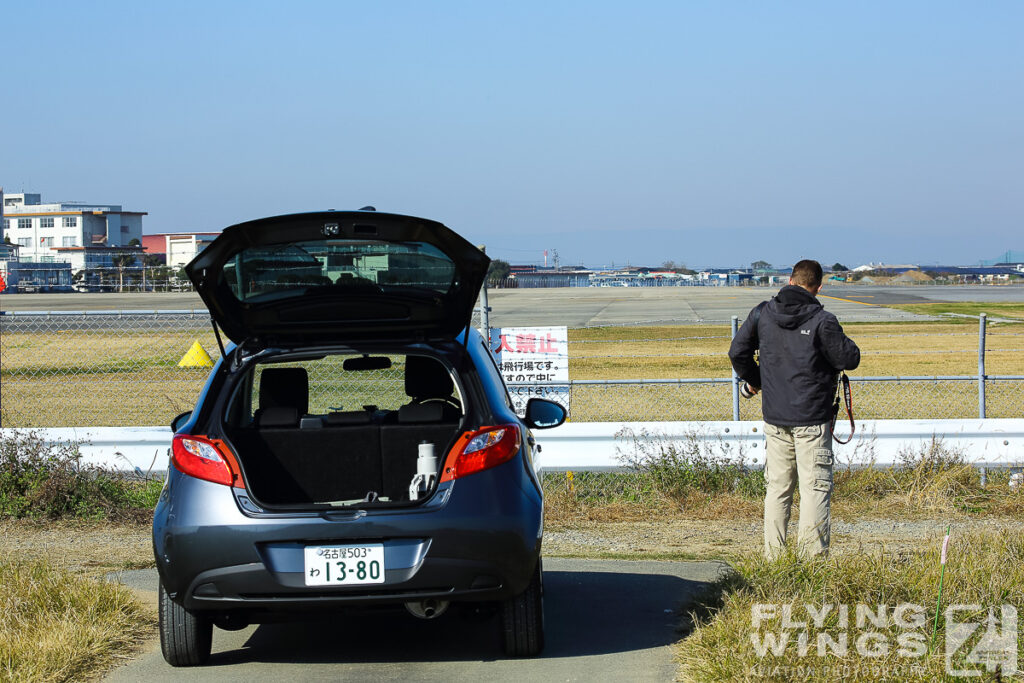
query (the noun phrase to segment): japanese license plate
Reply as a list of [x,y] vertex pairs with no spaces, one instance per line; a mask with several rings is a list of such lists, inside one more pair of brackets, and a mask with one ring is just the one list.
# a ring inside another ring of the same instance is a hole
[[304,547],[305,585],[312,586],[366,584],[385,583],[384,548],[383,544],[360,545],[310,546]]

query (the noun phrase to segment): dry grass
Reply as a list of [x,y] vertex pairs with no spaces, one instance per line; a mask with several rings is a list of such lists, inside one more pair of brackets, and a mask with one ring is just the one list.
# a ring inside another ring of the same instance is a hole
[[[727,353],[730,341],[729,326],[610,327],[570,329],[570,371],[573,379],[692,378],[703,377],[729,377],[730,369]],[[911,323],[847,323],[843,329],[862,349],[862,363],[855,373],[862,376],[892,376],[977,374],[978,330],[957,322],[915,322]],[[987,373],[992,374],[1024,374],[1024,354],[1014,350],[1024,348],[1024,326],[991,324],[987,336]]]
[[[931,537],[926,550],[895,552],[880,550],[835,555],[828,560],[806,560],[790,555],[771,562],[752,552],[734,565],[739,573],[724,578],[697,617],[704,617],[690,636],[675,646],[681,681],[822,680],[863,681],[885,680],[918,681],[946,680],[944,618],[939,615],[937,647],[929,653],[940,569],[939,560],[940,538]],[[943,604],[974,604],[983,606],[975,615],[959,614],[961,620],[984,620],[988,608],[1008,604],[1024,607],[1024,537],[1018,532],[959,533],[953,532],[944,582]],[[857,604],[887,608],[884,626],[854,620]],[[779,654],[759,653],[754,645],[770,633],[781,639],[786,632],[791,638]],[[984,671],[982,666],[964,661],[984,631],[983,627],[954,655],[954,665]],[[833,640],[848,637],[847,652],[818,651],[819,634],[826,634]],[[776,605],[776,616],[755,627],[752,616],[755,604]],[[892,618],[892,610],[903,603],[919,606],[901,625]],[[790,604],[794,621],[807,621],[805,628],[784,627],[780,615],[782,606]],[[820,612],[825,604],[834,607],[819,626],[810,621],[807,605]],[[806,632],[810,647],[806,656],[799,655],[798,633]],[[849,606],[849,627],[839,620],[839,605]],[[900,637],[906,638],[906,649],[916,655],[900,656]],[[860,647],[858,638],[867,633],[878,633]],[[1024,631],[1018,631],[1017,647],[1024,643]]]
[[167,424],[176,415],[192,407],[208,374],[206,368],[180,368],[176,365],[195,340],[216,358],[216,343],[208,329],[196,330],[99,331],[93,330],[56,330],[46,333],[3,332],[3,425],[24,427],[39,426],[52,427],[90,425],[99,426]]
[[835,474],[835,510],[846,518],[888,516],[903,519],[939,518],[948,520],[974,518],[1016,519],[1024,518],[1024,493],[1009,486],[1010,471],[1000,470],[988,472],[986,485],[982,487],[980,474],[976,467],[965,461],[961,453],[947,449],[939,441],[922,444],[917,453],[905,453],[900,464],[885,468],[872,467],[840,470]]
[[128,569],[149,568],[154,566],[151,531],[150,524],[119,524],[106,521],[72,519],[43,521],[33,520],[0,520],[0,557],[22,561],[46,562],[53,567],[91,576],[101,576],[111,571]]
[[116,584],[75,575],[49,564],[38,562],[0,561],[0,681],[63,681],[82,680],[109,666],[112,659],[125,657],[154,623],[153,618],[126,588]]

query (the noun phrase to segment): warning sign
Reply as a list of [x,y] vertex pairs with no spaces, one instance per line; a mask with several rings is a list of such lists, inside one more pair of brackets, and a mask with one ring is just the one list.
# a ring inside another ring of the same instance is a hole
[[521,414],[529,398],[538,397],[556,401],[569,410],[569,387],[567,326],[555,327],[517,327],[495,328],[491,330],[491,349],[501,373],[509,389],[516,411]]

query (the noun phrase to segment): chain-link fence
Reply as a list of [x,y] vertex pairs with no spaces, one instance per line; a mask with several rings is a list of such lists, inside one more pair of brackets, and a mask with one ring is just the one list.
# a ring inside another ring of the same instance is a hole
[[[217,357],[219,351],[209,317],[205,312],[112,313],[0,315],[0,424],[5,427],[124,426],[168,424],[175,415],[192,408],[210,370],[202,355]],[[202,354],[193,353],[190,364],[181,362],[197,342],[203,349]]]
[[[220,355],[209,317],[205,312],[165,312],[0,314],[0,425],[7,427],[123,426],[166,424],[177,414],[192,408],[210,369],[203,357]],[[760,420],[760,401],[738,399],[725,356],[730,337],[729,326],[660,329],[618,328],[608,331],[570,330],[570,408],[572,421]],[[939,333],[882,331],[856,338],[868,357],[884,357],[891,368],[939,369],[952,367],[960,372],[929,375],[919,371],[912,376],[853,376],[854,407],[857,418],[923,418],[1022,417],[1019,396],[1024,388],[1023,333],[1020,326],[1008,324],[974,331],[968,325]],[[398,375],[386,378],[397,393]],[[633,379],[660,373],[670,376],[653,379]],[[510,392],[524,392],[526,387],[512,385]]]
[[[732,379],[703,378],[680,380],[634,380],[598,381],[574,380],[569,383],[570,418],[576,422],[638,421],[762,420],[760,398],[734,401]],[[952,419],[980,417],[978,377],[970,376],[938,376],[934,377],[851,377],[854,414],[857,419]],[[1024,389],[1024,376],[985,376],[985,418],[1014,418],[1023,416],[1019,392]],[[527,385],[512,385],[509,392],[527,392],[531,387]],[[845,420],[845,411],[841,411],[840,418]]]

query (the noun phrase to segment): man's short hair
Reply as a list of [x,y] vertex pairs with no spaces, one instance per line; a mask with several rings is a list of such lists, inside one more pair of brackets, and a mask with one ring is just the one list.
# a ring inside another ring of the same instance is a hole
[[823,272],[821,264],[815,260],[805,259],[796,263],[792,269],[791,279],[794,284],[798,285],[810,290],[816,289],[822,284],[823,278]]

